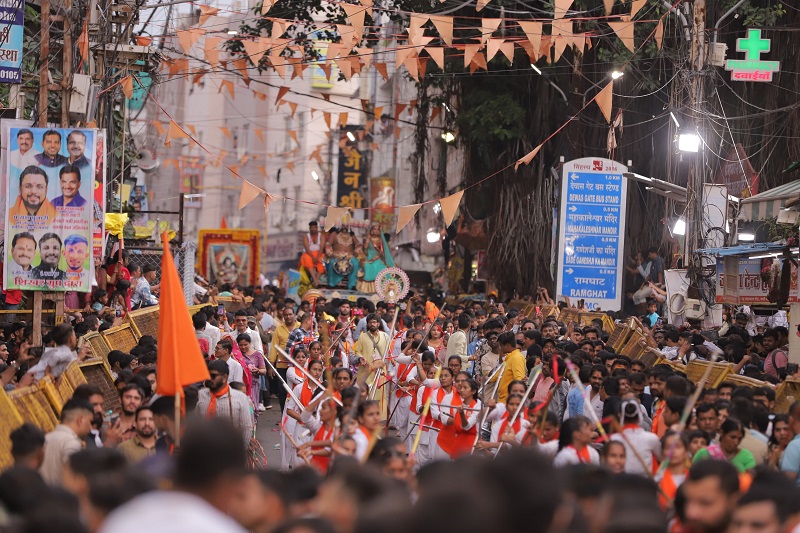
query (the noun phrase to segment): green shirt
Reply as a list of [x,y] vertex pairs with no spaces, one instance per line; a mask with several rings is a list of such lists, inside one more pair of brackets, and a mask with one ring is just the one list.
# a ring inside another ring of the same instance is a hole
[[[752,453],[745,449],[740,449],[736,456],[729,461],[732,465],[736,467],[739,472],[743,473],[756,467],[756,462]],[[697,462],[701,460],[713,458],[706,447],[696,453],[693,459],[693,462]]]

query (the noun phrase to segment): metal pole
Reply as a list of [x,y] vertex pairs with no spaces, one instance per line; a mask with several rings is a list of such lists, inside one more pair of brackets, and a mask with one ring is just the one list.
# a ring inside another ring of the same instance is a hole
[[[692,117],[692,127],[697,129],[697,133],[702,133],[702,115],[697,108],[704,103],[705,95],[705,87],[704,72],[707,49],[705,41],[706,19],[706,0],[695,0],[693,8],[693,21],[691,51],[691,65],[689,90],[690,106]],[[702,233],[703,197],[704,171],[702,146],[701,150],[694,154],[690,169],[688,183],[689,187],[687,196],[689,204],[687,226],[687,259],[690,259],[694,251],[702,247],[704,242]]]
[[40,50],[39,83],[38,119],[37,123],[38,127],[47,127],[49,86],[49,63],[50,41],[50,0],[41,0],[41,27]]

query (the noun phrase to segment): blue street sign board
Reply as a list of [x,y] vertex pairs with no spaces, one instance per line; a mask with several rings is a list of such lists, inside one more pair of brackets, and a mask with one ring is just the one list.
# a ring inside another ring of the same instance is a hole
[[21,83],[21,66],[23,49],[24,0],[0,0],[0,83]]
[[608,159],[583,158],[566,163],[563,167],[559,233],[557,294],[569,297],[572,304],[576,305],[578,300],[583,299],[587,309],[619,310],[621,306],[627,182],[622,174],[627,171],[627,167]]

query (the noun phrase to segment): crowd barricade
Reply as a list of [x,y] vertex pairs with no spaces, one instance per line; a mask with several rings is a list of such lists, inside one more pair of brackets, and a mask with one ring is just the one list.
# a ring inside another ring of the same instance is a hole
[[698,383],[701,378],[705,373],[709,366],[711,367],[706,386],[709,388],[717,388],[728,376],[732,374],[735,367],[732,363],[724,362],[715,362],[696,360],[687,363],[685,372],[688,379],[694,383]]
[[776,388],[776,398],[774,412],[779,414],[788,413],[790,408],[796,401],[800,400],[800,379],[789,377]]
[[58,423],[58,417],[46,395],[42,387],[38,385],[32,385],[30,386],[18,388],[8,394],[14,406],[21,416],[24,422],[31,423],[39,427],[46,432],[52,431]]
[[9,395],[0,387],[0,472],[14,465],[11,453],[11,448],[10,433],[24,423],[23,419]]

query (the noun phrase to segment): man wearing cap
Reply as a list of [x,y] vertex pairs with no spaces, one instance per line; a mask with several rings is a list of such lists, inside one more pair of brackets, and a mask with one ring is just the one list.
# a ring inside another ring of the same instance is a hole
[[233,425],[241,431],[246,447],[253,438],[253,417],[251,413],[250,400],[247,395],[230,387],[228,383],[229,371],[228,363],[220,359],[208,362],[210,379],[205,382],[206,387],[200,390],[198,396],[197,412],[200,416],[209,418],[217,416],[228,418]]

